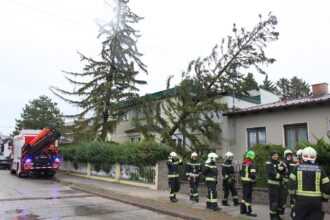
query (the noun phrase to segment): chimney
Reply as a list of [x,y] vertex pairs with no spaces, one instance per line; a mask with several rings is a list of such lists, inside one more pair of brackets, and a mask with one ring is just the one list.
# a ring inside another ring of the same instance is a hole
[[328,83],[318,83],[320,84],[316,84],[312,85],[312,90],[313,96],[322,96],[328,94]]

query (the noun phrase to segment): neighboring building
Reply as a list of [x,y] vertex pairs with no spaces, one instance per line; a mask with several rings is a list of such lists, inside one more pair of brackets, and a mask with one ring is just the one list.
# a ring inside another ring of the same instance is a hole
[[[116,131],[112,134],[108,134],[108,139],[119,143],[126,142],[133,142],[142,140],[143,138],[142,134],[134,127],[133,118],[138,118],[143,121],[144,117],[144,114],[139,108],[138,104],[128,102],[124,104],[128,110],[127,114],[123,117],[121,119],[117,126]],[[264,90],[260,89],[261,90],[253,90],[248,92],[249,96],[235,96],[231,94],[226,94],[222,95],[218,102],[227,103],[228,109],[243,109],[256,106],[267,103],[278,101],[279,97],[274,94]],[[172,140],[177,144],[182,144],[182,134],[178,133],[173,134]],[[149,95],[153,97],[159,99],[165,99],[165,90],[155,93]],[[224,136],[220,134],[220,146],[214,146],[218,153],[222,153],[223,144],[222,141]],[[222,126],[223,121],[222,117],[214,120],[220,124],[223,132],[227,128]],[[159,142],[160,137],[156,135],[155,140]],[[191,146],[188,141],[187,146]],[[197,137],[200,134],[196,134]]]
[[330,135],[330,94],[328,94],[328,83],[317,84],[312,86],[313,96],[290,100],[283,100],[271,103],[238,110],[230,111],[224,114],[223,126],[224,148],[225,151],[231,151],[240,158],[249,147],[252,147],[256,144],[279,144],[289,148],[295,148],[298,142],[304,140],[315,142],[317,138],[324,138],[329,141]]
[[9,156],[11,151],[10,147],[10,143],[12,139],[8,136],[2,135],[0,132],[0,155],[4,155],[5,157]]

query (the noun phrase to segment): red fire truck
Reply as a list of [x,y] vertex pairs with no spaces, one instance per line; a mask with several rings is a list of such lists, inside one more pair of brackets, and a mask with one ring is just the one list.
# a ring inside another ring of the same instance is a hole
[[51,177],[55,175],[60,166],[60,161],[58,153],[58,140],[61,135],[58,131],[49,128],[45,128],[42,130],[22,130],[18,135],[14,136],[12,149],[11,156],[11,161],[10,172],[17,175],[18,177],[29,176],[29,174],[43,175]]

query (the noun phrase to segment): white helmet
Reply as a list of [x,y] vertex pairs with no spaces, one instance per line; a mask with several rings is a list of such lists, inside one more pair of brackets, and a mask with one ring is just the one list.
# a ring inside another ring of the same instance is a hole
[[170,155],[171,160],[173,157],[177,157],[177,154],[175,152],[171,152]]
[[225,155],[226,158],[233,157],[235,155],[231,152],[227,152]]
[[305,161],[312,161],[310,162],[314,163],[316,159],[317,153],[315,149],[311,147],[308,147],[304,148],[302,152],[304,162]]
[[284,151],[284,158],[286,158],[287,154],[289,154],[293,155],[293,152],[289,149],[288,149]]
[[212,161],[215,162],[218,157],[219,156],[215,153],[212,152],[208,154],[208,161]]
[[299,158],[303,157],[302,156],[303,151],[304,150],[300,149],[296,152],[296,156]]
[[194,151],[191,155],[191,158],[196,157],[199,155],[195,152]]

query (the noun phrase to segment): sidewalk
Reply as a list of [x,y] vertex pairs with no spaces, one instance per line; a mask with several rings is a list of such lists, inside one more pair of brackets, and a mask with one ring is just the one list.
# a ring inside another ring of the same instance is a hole
[[[147,209],[185,219],[211,219],[209,220],[218,219],[248,219],[265,220],[269,219],[269,207],[265,205],[253,204],[252,205],[254,212],[258,214],[258,218],[252,218],[245,215],[240,215],[239,210],[239,206],[234,207],[230,201],[231,206],[227,207],[221,206],[221,212],[216,212],[206,209],[205,206],[206,200],[205,195],[201,195],[199,203],[194,203],[189,200],[189,196],[184,194],[177,194],[178,203],[170,203],[167,191],[159,191],[146,188],[113,183],[68,175],[60,172],[56,174],[55,179],[64,184],[70,184],[72,188],[85,191],[115,200],[134,205]],[[286,214],[282,216],[283,220],[287,220],[291,219],[289,216],[289,209],[287,209]],[[326,215],[324,219],[330,219],[330,215]]]

